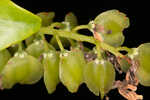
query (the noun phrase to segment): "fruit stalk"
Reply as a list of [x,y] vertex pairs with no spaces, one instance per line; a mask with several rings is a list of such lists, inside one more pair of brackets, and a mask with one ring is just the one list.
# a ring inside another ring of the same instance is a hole
[[78,25],[80,26],[76,26],[76,27],[71,30],[75,32],[76,32],[81,29],[89,29],[89,26],[87,25]]
[[64,48],[59,37],[59,36],[56,35],[55,37],[59,46],[62,52],[63,50],[64,52]]

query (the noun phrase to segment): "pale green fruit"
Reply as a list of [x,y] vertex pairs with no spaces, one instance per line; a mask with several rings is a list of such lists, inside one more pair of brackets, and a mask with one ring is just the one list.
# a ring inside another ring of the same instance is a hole
[[[91,26],[91,30],[94,31],[96,31],[101,37],[102,41],[104,41],[106,43],[115,47],[121,46],[122,45],[124,41],[123,30],[129,26],[129,20],[126,16],[126,15],[122,13],[117,10],[110,10],[106,11],[100,14],[94,19],[93,23],[90,22],[89,25]],[[94,28],[93,25],[90,24],[94,24]]]
[[115,82],[115,71],[112,64],[109,62],[104,60],[100,60],[96,59],[96,60],[89,62],[87,66],[85,67],[84,72],[84,78],[85,82],[87,85],[87,86],[91,92],[92,91],[95,95],[97,95],[98,97],[100,91],[101,97],[102,98],[103,98],[105,94],[109,92],[109,89],[110,91],[113,85],[114,80]]
[[[31,44],[27,47],[26,52],[30,55],[35,56],[33,57],[39,58],[45,50],[44,45],[44,44],[43,40],[35,40],[37,41],[33,41],[35,42]],[[49,49],[56,50],[52,47],[54,46],[52,46],[49,44],[48,43]]]
[[138,65],[137,73],[136,74],[139,80],[140,84],[144,85],[145,86],[150,86],[150,43],[145,43],[141,45],[140,45],[135,52],[137,53],[134,53],[134,60],[138,61],[139,67]]
[[50,94],[54,92],[56,89],[56,87],[59,82],[59,54],[55,51],[51,51],[47,52],[43,54],[44,58],[43,60],[44,72],[44,80],[48,93],[50,93]]
[[25,84],[33,84],[40,80],[43,75],[43,68],[41,63],[35,58],[31,56],[24,52],[20,53],[16,53],[14,57],[9,60],[4,69],[2,72],[2,76],[1,74],[2,79],[1,80],[2,84],[2,88],[12,88],[16,83]]
[[78,89],[80,85],[83,81],[83,69],[85,65],[85,62],[83,54],[81,51],[77,50],[78,51],[65,51],[61,53],[60,57],[60,61],[59,76],[61,81],[67,88],[70,92],[73,92],[71,93],[77,92]]

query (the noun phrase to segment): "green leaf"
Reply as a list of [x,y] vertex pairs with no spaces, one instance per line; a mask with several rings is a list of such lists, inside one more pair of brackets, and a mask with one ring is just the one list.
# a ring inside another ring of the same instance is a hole
[[33,34],[38,31],[41,25],[41,19],[37,16],[26,10],[20,7],[11,1],[9,0],[1,0],[0,3],[0,50],[4,49],[8,47],[13,44],[15,44],[27,38]]

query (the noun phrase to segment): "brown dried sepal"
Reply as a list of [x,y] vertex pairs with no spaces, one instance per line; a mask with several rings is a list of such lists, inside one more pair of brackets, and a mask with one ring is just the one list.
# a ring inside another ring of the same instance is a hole
[[98,32],[102,33],[106,32],[104,31],[104,27],[100,25],[96,24],[94,24],[93,33],[95,39],[101,41],[102,43],[103,40],[101,36]]
[[138,65],[138,62],[133,60],[132,59],[131,64],[132,64],[128,71],[126,75],[126,79],[123,81],[116,81],[113,88],[117,88],[119,93],[125,98],[128,100],[143,100],[143,96],[141,95],[136,94],[135,90],[136,91],[137,90],[137,86],[139,82],[138,81],[137,77],[135,75]]
[[113,64],[115,68],[119,73],[120,74],[122,74],[122,71],[119,63],[118,62],[118,58],[114,55],[108,51],[105,51],[107,55],[107,60]]
[[137,61],[132,60],[131,62],[131,66],[126,74],[126,80],[129,84],[133,84],[131,85],[137,86],[138,84],[139,83],[137,78],[136,75],[135,75],[139,64],[138,63]]
[[128,100],[143,100],[143,96],[141,95],[136,94],[136,92],[135,92],[137,89],[137,87],[130,84],[128,84],[126,80],[122,81],[116,81],[114,87],[115,88],[117,88],[119,93],[125,98]]

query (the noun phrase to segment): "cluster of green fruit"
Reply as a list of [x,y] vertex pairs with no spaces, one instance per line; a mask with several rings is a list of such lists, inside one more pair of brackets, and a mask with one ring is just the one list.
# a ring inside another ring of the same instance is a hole
[[[136,48],[131,48],[125,49],[121,46],[124,41],[123,30],[129,26],[129,20],[126,15],[122,13],[117,10],[110,10],[100,14],[92,21],[90,21],[88,25],[82,25],[78,26],[77,17],[72,13],[67,14],[64,21],[59,23],[59,22],[54,23],[53,20],[55,16],[55,12],[42,12],[37,14],[36,19],[37,21],[37,15],[42,21],[42,27],[48,27],[48,30],[55,33],[49,33],[54,35],[48,43],[43,33],[39,32],[26,39],[22,43],[18,44],[12,45],[8,48],[0,51],[0,89],[9,89],[13,87],[16,83],[25,84],[33,84],[39,81],[43,76],[44,78],[45,86],[50,94],[54,92],[58,83],[61,82],[64,84],[71,93],[77,92],[79,86],[84,82],[92,93],[103,98],[105,94],[109,92],[112,88],[115,81],[115,64],[106,58],[110,58],[105,52],[109,52],[113,53],[116,58],[121,58],[118,62],[122,71],[127,72],[132,64],[127,61],[126,57],[130,58],[133,61],[137,61],[138,63],[136,72],[136,76],[141,84],[145,86],[150,86],[150,61],[149,63],[150,55],[150,43],[143,44]],[[90,38],[79,34],[77,31],[84,28],[89,29],[93,33],[94,37]],[[0,4],[2,8],[7,8],[9,14],[11,11],[9,7],[13,7],[14,11],[18,11],[10,2],[10,0],[4,0]],[[96,46],[92,50],[88,48],[83,45],[81,45],[81,41],[92,41]],[[5,33],[3,25],[0,23],[0,29],[3,29],[0,32],[0,38],[2,37],[3,41],[5,41],[3,33]],[[0,14],[0,22],[9,21],[2,18],[7,14],[1,11]],[[125,56],[118,51],[120,50],[124,50],[128,52]],[[60,35],[56,32],[63,32],[64,35]],[[8,20],[18,20],[13,18],[12,18]],[[1,45],[4,45],[5,43],[0,42]],[[15,38],[19,41],[19,37]],[[68,48],[70,49],[64,49],[63,47]],[[30,14],[28,13],[23,10],[25,13]],[[10,44],[9,42],[5,44]],[[8,7],[9,2],[10,6]],[[74,39],[78,41],[74,41]]]
[[[22,43],[22,46],[20,47],[20,45],[15,45],[8,48],[0,52],[0,61],[2,62],[0,66],[1,86],[2,89],[7,89],[11,88],[16,84],[18,83],[23,84],[33,84],[40,80],[44,75],[44,80],[48,93],[53,93],[55,90],[57,85],[60,81],[67,87],[69,91],[73,93],[77,91],[80,85],[81,84],[85,82],[89,88],[94,94],[99,95],[99,91],[101,94],[102,98],[106,92],[107,93],[111,88],[115,79],[115,70],[113,69],[113,65],[109,62],[105,60],[101,60],[97,58],[89,62],[87,62],[84,55],[84,50],[78,47],[79,42],[74,43],[78,46],[71,47],[73,48],[70,50],[56,51],[56,49],[54,49],[58,47],[55,37],[54,36],[51,40],[51,44],[46,41],[42,39],[40,35],[33,35],[33,36],[25,40],[25,47]],[[77,21],[76,18],[73,13],[69,13],[65,18],[65,21],[62,23],[69,23],[69,28],[67,27],[70,30],[77,25]],[[54,13],[50,12],[51,13],[40,13],[36,15],[39,15],[43,20],[43,26],[50,25],[47,22],[51,21],[54,17]],[[69,42],[67,39],[61,38],[61,41],[68,42]],[[44,42],[46,43],[47,47],[45,50]],[[91,52],[89,48],[87,51]],[[63,30],[66,29],[66,28],[63,28]],[[108,77],[108,76],[112,76],[113,77]],[[87,49],[86,46],[85,49]],[[13,56],[12,58],[10,57]]]

